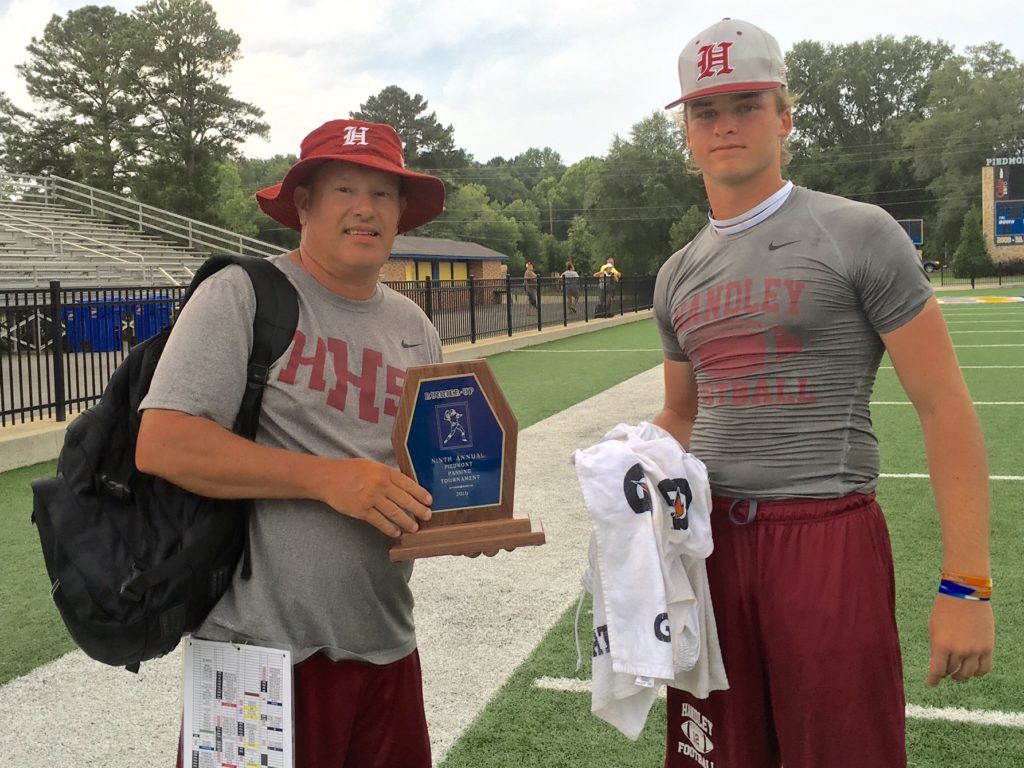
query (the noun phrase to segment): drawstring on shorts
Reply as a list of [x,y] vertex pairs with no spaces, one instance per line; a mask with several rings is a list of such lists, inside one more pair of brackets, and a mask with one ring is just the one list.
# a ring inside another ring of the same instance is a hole
[[[754,521],[756,517],[758,507],[758,503],[756,499],[745,499],[737,498],[732,501],[728,511],[728,515],[730,522],[737,526],[743,526],[748,525]],[[746,517],[739,516],[741,513],[735,511],[737,506],[746,501],[748,505]]]

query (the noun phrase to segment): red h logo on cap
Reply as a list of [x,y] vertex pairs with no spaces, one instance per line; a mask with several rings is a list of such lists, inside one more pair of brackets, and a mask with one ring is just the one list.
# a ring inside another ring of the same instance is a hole
[[705,78],[733,72],[733,68],[729,67],[729,48],[733,45],[731,41],[705,46],[699,49],[699,57],[698,66],[700,73],[697,79],[699,81]]

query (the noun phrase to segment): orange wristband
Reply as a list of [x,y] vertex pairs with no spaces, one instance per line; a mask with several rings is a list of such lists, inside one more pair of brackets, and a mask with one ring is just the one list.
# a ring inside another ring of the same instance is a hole
[[986,588],[991,589],[993,585],[992,579],[970,576],[951,572],[943,570],[940,574],[940,579],[952,581],[969,586],[980,588]]

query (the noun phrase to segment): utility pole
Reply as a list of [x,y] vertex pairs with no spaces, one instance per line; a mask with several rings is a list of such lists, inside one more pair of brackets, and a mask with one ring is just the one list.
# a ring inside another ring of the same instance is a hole
[[553,209],[552,202],[549,196],[549,233],[552,237],[554,236],[553,229]]

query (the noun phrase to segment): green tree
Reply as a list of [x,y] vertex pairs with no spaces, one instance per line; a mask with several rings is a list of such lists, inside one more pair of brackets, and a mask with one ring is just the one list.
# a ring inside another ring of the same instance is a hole
[[[29,61],[16,67],[24,80],[29,95],[43,106],[43,111],[34,121],[33,128],[25,133],[30,145],[25,147],[25,165],[38,167],[42,150],[53,150],[53,137],[59,137],[61,150],[57,156],[59,169],[88,184],[119,192],[133,175],[138,160],[140,131],[139,120],[145,106],[133,84],[134,76],[129,62],[133,35],[131,18],[112,7],[89,5],[69,12],[64,18],[53,15],[40,38],[33,37],[28,47]],[[59,161],[70,156],[70,164]]]
[[692,205],[670,228],[670,240],[673,251],[677,251],[689,243],[708,223],[707,214],[696,205]]
[[573,216],[584,213],[590,208],[596,205],[600,195],[600,181],[604,168],[604,159],[595,157],[586,157],[571,166],[558,178],[552,175],[547,177],[534,186],[531,195],[541,212],[542,226],[545,231],[563,240],[568,237],[568,230]]
[[923,216],[930,208],[919,189],[913,189],[911,164],[901,143],[907,126],[926,117],[928,99],[933,86],[932,75],[954,51],[947,43],[926,41],[914,36],[898,39],[888,35],[846,44],[825,44],[814,41],[800,41],[786,55],[790,90],[800,96],[794,111],[794,130],[790,142],[795,158],[787,173],[796,182],[818,190],[884,206],[900,218]]
[[981,227],[981,213],[979,208],[973,207],[966,213],[963,222],[959,243],[954,253],[953,262],[954,276],[962,278],[974,278],[992,274],[994,268],[991,256],[986,246]]
[[520,228],[516,220],[496,207],[487,196],[485,187],[477,184],[466,184],[449,196],[444,214],[426,226],[426,231],[432,236],[475,242],[509,256],[522,257],[519,252]]
[[569,244],[565,241],[560,241],[546,233],[541,235],[540,254],[538,261],[546,274],[560,274],[564,269],[564,264],[569,258]]
[[698,179],[684,172],[684,139],[680,130],[663,112],[656,112],[634,125],[628,140],[616,136],[599,175],[593,199],[586,213],[591,228],[597,239],[599,261],[613,255],[618,266],[626,275],[652,274],[671,253],[670,229],[683,210],[703,199],[704,193]]
[[24,172],[26,145],[32,125],[32,116],[19,108],[2,92],[0,92],[0,167],[10,172]]
[[530,191],[514,174],[509,162],[501,157],[495,157],[482,166],[477,164],[467,170],[465,174],[457,174],[462,182],[478,181],[486,187],[488,195],[491,199],[503,205],[507,205],[515,200],[523,200],[529,197]]
[[443,126],[434,111],[427,113],[429,103],[419,94],[411,95],[397,85],[389,85],[379,93],[368,98],[357,110],[350,112],[350,118],[391,125],[398,133],[404,144],[406,163],[411,167],[441,171],[439,175],[449,180],[453,178],[448,170],[465,168],[471,159],[467,152],[455,146],[453,125]]
[[74,138],[67,133],[72,128],[66,121],[35,116],[21,110],[5,97],[0,94],[0,166],[12,172],[36,175],[46,173],[72,178],[77,175],[73,147]]
[[517,251],[525,260],[535,261],[539,269],[543,264],[546,268],[541,248],[543,237],[540,227],[540,214],[535,204],[531,201],[518,199],[513,201],[501,209],[505,216],[509,217],[516,222],[519,232],[519,237],[517,243]]
[[230,161],[224,161],[217,168],[217,218],[221,226],[234,232],[248,236],[256,236],[259,230],[255,221],[258,208],[254,196],[243,189],[241,177],[237,165]]
[[513,174],[528,190],[544,179],[551,177],[559,179],[566,169],[559,153],[549,147],[543,148],[530,148],[513,158],[509,164]]
[[572,260],[577,272],[584,276],[591,275],[596,269],[595,265],[597,248],[596,238],[590,230],[588,223],[585,217],[581,215],[576,215],[572,219],[569,229],[567,243],[567,257]]
[[219,165],[250,135],[266,135],[269,127],[259,119],[264,114],[257,106],[235,99],[223,81],[239,55],[240,36],[220,26],[213,8],[204,0],[152,0],[134,11],[136,33],[132,62],[137,74],[136,83],[150,105],[145,134],[147,157],[151,160],[139,187],[139,194],[148,202],[187,215],[216,222],[217,177]]
[[980,170],[987,157],[1024,153],[1024,134],[1021,129],[1024,106],[1024,65],[999,43],[966,48],[966,56],[952,56],[935,72],[927,104],[927,118],[908,126],[903,143],[912,156],[911,172],[918,184],[928,187],[926,196],[936,200],[934,218],[927,221],[926,254],[941,256],[947,247],[951,249],[961,236],[965,213],[980,197]]
[[285,251],[297,247],[299,238],[298,233],[283,226],[263,213],[255,203],[255,191],[282,181],[289,169],[299,159],[294,155],[276,155],[265,159],[239,158],[235,163],[239,173],[241,188],[252,202],[252,219],[257,229],[256,237],[267,242],[281,246]]

